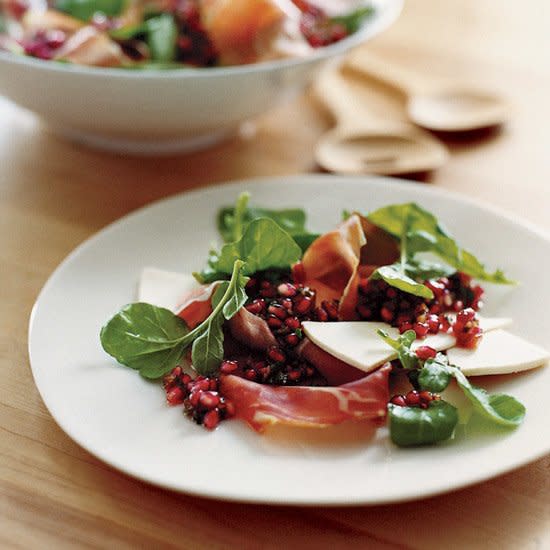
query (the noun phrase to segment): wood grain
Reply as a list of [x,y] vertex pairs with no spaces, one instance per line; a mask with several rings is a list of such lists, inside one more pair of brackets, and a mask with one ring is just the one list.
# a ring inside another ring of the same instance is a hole
[[[361,507],[340,509],[272,507],[231,504],[175,494],[133,480],[104,465],[71,441],[56,425],[42,403],[32,379],[26,351],[28,318],[35,298],[52,270],[82,240],[123,214],[159,198],[214,182],[247,177],[318,171],[313,160],[313,147],[320,134],[332,124],[329,117],[307,93],[293,102],[259,118],[247,132],[211,150],[185,157],[173,157],[162,160],[129,158],[94,152],[62,141],[49,133],[32,115],[0,99],[0,408],[0,546],[4,548],[341,548],[507,548],[540,549],[550,547],[550,456],[493,480],[440,497],[395,506]],[[387,59],[423,71],[460,78],[500,90],[515,103],[513,120],[499,132],[446,141],[453,156],[444,168],[426,178],[426,183],[476,197],[550,230],[548,179],[550,165],[549,98],[550,92],[548,4],[542,0],[522,4],[485,0],[474,2],[409,0],[401,18],[389,31],[366,46]],[[350,82],[371,106],[387,116],[403,117],[402,100],[381,85],[350,76]]]

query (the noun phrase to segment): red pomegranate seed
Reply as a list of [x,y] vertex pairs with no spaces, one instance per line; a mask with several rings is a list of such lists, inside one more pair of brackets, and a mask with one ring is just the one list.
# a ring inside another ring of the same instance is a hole
[[408,405],[407,404],[404,396],[402,395],[396,395],[391,398],[390,403],[391,403],[395,405],[404,407]]
[[199,401],[200,405],[206,409],[210,410],[215,408],[219,404],[220,400],[218,393],[213,391],[205,391],[200,394]]
[[399,326],[399,330],[400,334],[402,334],[408,331],[413,329],[413,327],[412,323],[408,322],[405,322]]
[[185,396],[184,392],[179,386],[175,386],[166,393],[166,397],[167,401],[170,405],[177,405],[183,403]]
[[277,303],[272,303],[268,308],[268,313],[275,316],[280,319],[285,320],[288,315],[287,310],[281,305]]
[[281,283],[277,288],[278,293],[282,296],[287,298],[295,296],[297,294],[297,290],[295,286],[293,284],[289,283]]
[[339,316],[338,305],[339,304],[335,301],[331,302],[327,300],[324,300],[321,305],[328,315],[328,317],[332,320],[337,320]]
[[416,350],[416,354],[418,358],[424,361],[431,358],[435,358],[437,353],[437,351],[433,348],[429,346],[421,346]]
[[257,376],[257,374],[255,370],[251,368],[252,369],[247,369],[244,373],[245,377],[249,380],[253,381],[256,380]]
[[288,374],[288,378],[293,381],[295,382],[299,380],[301,377],[302,373],[300,369],[292,369]]
[[292,330],[295,330],[301,327],[301,323],[298,317],[288,317],[285,321],[285,325]]
[[302,262],[297,262],[292,268],[292,275],[293,281],[297,284],[302,284],[305,282],[306,278],[305,269]]
[[430,403],[433,399],[432,393],[428,391],[422,391],[419,393],[419,397],[422,402],[426,403]]
[[391,287],[386,290],[386,297],[393,300],[394,299],[397,297],[397,292],[395,288]]
[[329,318],[328,314],[325,309],[321,307],[317,307],[314,312],[314,316],[317,321],[323,322],[327,322]]
[[429,331],[430,333],[435,334],[439,332],[440,324],[439,317],[436,315],[432,314],[428,316],[427,320]]
[[271,329],[278,329],[282,327],[283,323],[279,318],[273,315],[270,315],[267,319],[267,323]]
[[289,298],[283,298],[285,299],[281,300],[281,305],[289,312],[291,311],[293,307],[293,303],[291,299]]
[[202,392],[199,390],[196,390],[192,391],[189,397],[189,403],[190,403],[192,407],[197,407],[197,406],[199,402],[200,396]]
[[373,317],[373,313],[372,309],[362,304],[361,304],[357,306],[357,311],[360,317],[367,320],[372,318]]
[[411,390],[413,391],[408,392],[405,397],[406,403],[407,405],[411,406],[418,405],[420,402],[420,398],[419,393],[415,390]]
[[456,312],[457,312],[461,311],[464,307],[464,305],[462,301],[460,300],[458,300],[454,302],[453,306],[453,310]]
[[209,430],[213,430],[219,425],[220,419],[219,412],[215,409],[207,412],[204,417],[203,421],[203,425]]
[[266,308],[266,304],[265,300],[261,299],[256,299],[252,302],[246,306],[245,306],[248,311],[254,314],[258,314],[262,313],[265,309]]
[[298,344],[300,340],[297,334],[293,333],[291,333],[285,337],[285,340],[288,345],[293,347],[298,345]]
[[429,328],[427,323],[422,323],[416,322],[418,323],[414,323],[413,328],[416,334],[417,338],[423,338],[427,335]]
[[268,349],[267,354],[268,356],[272,361],[282,363],[286,361],[286,356],[281,348],[277,346],[273,346]]
[[389,309],[387,307],[383,307],[380,312],[381,317],[383,321],[390,324],[394,317],[394,313]]
[[296,312],[297,313],[301,315],[302,315],[308,312],[311,308],[313,304],[313,300],[307,296],[303,296],[299,301],[295,302],[295,304],[294,308]]
[[230,374],[236,371],[239,367],[239,365],[237,361],[230,360],[226,360],[222,362],[220,367],[220,371],[225,374]]

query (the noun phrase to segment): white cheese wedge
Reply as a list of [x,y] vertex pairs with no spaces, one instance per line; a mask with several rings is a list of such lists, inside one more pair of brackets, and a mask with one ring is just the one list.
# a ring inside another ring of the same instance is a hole
[[200,286],[192,275],[172,272],[150,267],[146,267],[142,272],[138,286],[138,301],[147,303],[172,310],[175,310],[180,303],[182,296]]
[[466,376],[505,374],[518,372],[542,366],[547,363],[550,355],[547,351],[505,330],[499,329],[485,334],[475,350],[460,348],[449,349],[447,353],[450,362],[460,367]]
[[[399,330],[381,322],[372,322],[352,321],[350,322],[327,323],[317,322],[303,322],[303,328],[305,333],[312,341],[326,352],[359,369],[368,372],[374,370],[386,362],[395,359],[397,355],[394,350],[385,343],[377,333],[379,329],[385,330],[393,339],[399,337]],[[430,335],[422,340],[416,340],[412,346],[412,350],[422,346],[429,346],[439,351],[446,350],[455,346],[456,340],[452,335],[444,333]],[[480,318],[480,325],[486,333],[511,324],[511,320],[507,318]]]

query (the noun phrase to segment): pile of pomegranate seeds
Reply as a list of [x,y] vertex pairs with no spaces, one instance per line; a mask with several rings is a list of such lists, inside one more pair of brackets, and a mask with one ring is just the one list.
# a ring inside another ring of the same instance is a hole
[[[423,338],[430,334],[436,334],[440,332],[448,332],[452,327],[445,313],[455,312],[459,313],[466,309],[474,312],[482,306],[481,299],[484,291],[480,285],[472,285],[472,278],[462,273],[458,273],[452,276],[428,281],[424,284],[431,289],[434,295],[433,299],[429,300],[406,293],[390,286],[384,280],[371,280],[362,277],[359,282],[359,299],[357,307],[357,313],[361,319],[369,321],[382,321],[398,328],[401,334],[411,329],[415,331],[417,338]],[[459,346],[468,347],[466,338],[461,338]],[[469,323],[478,323],[473,319],[468,318]],[[468,340],[471,344],[474,340]]]
[[459,312],[455,322],[452,327],[453,336],[456,338],[458,347],[472,349],[476,348],[482,335],[482,330],[479,325],[479,320],[477,319],[475,310],[470,307]]
[[430,403],[440,399],[440,395],[427,391],[420,391],[412,390],[404,395],[396,395],[391,398],[390,403],[398,406],[407,407],[419,407],[424,409],[428,408]]
[[220,394],[218,386],[218,379],[201,376],[194,378],[183,372],[182,368],[178,366],[163,378],[163,384],[166,394],[167,402],[171,405],[183,404],[185,412],[190,417],[198,424],[202,425],[207,429],[212,430],[216,428],[221,421],[232,416],[234,412],[233,404]]

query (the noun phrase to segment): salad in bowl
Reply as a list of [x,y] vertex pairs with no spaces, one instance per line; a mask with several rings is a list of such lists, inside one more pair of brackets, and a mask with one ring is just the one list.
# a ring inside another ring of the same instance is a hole
[[334,3],[316,0],[37,0],[2,0],[0,49],[34,58],[93,66],[135,69],[227,66],[253,63],[288,57],[308,56],[315,49],[339,42],[359,30],[365,20],[373,14],[374,6],[355,0]]

